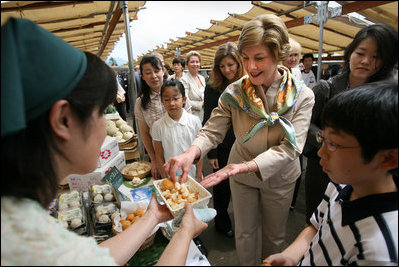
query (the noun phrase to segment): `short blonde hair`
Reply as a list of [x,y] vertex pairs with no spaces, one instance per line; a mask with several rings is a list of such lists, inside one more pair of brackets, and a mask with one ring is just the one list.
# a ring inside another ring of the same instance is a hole
[[262,44],[269,48],[270,51],[274,56],[277,61],[284,61],[288,57],[290,48],[289,41],[289,36],[287,28],[285,24],[282,19],[275,15],[271,14],[266,14],[258,16],[245,24],[239,37],[238,42],[238,49],[241,53],[247,47],[255,45]]
[[296,65],[298,65],[302,57],[301,52],[302,54],[302,48],[299,42],[298,42],[294,39],[290,37],[289,40],[290,48],[291,46],[289,54],[297,53],[298,55]]
[[189,62],[191,56],[197,56],[199,58],[200,64],[201,62],[201,56],[199,52],[195,51],[190,51],[190,52],[186,54],[186,62],[187,66]]

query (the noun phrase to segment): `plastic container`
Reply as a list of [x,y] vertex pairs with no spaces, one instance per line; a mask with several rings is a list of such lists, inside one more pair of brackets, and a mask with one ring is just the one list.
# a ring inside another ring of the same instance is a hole
[[[101,185],[93,185],[89,187],[89,205],[92,206],[98,204],[115,202],[117,200],[116,199],[112,185],[108,183]],[[96,198],[96,196],[99,196],[99,199]],[[108,197],[112,197],[113,198],[108,199]]]
[[[107,203],[95,204],[90,208],[91,217],[93,224],[94,233],[98,235],[99,234],[110,234],[112,230],[112,215],[116,212],[120,213],[116,202],[109,202]],[[100,221],[100,216],[107,216],[108,220],[105,222]]]
[[[192,203],[191,203],[193,208],[207,208],[209,201],[212,196],[210,192],[207,190],[190,176],[189,175],[186,184],[188,189],[190,193],[198,193],[198,200]],[[153,182],[154,186],[158,192],[163,201],[167,206],[170,211],[174,217],[177,217],[184,209],[184,207],[173,209],[166,200],[162,193],[162,182],[164,179],[160,180],[156,180]]]
[[[88,233],[88,227],[87,218],[84,206],[82,204],[82,207],[77,207],[75,208],[58,211],[57,216],[58,220],[62,223],[62,222],[66,222],[67,224],[67,229],[71,230],[75,232],[80,235],[87,235]],[[74,226],[74,220],[80,220],[81,224],[76,227],[77,226]]]

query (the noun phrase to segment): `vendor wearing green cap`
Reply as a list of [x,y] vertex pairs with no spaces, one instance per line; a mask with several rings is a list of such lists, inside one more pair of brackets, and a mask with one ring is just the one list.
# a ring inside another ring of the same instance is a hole
[[[122,233],[97,245],[94,238],[80,236],[66,229],[47,213],[47,209],[50,203],[56,196],[59,182],[71,173],[84,174],[95,170],[100,149],[106,135],[104,111],[109,104],[115,102],[117,90],[114,73],[100,58],[90,53],[78,50],[61,39],[28,20],[10,18],[1,29],[1,175],[1,265],[123,265],[132,257],[157,224],[172,218],[170,212],[153,198],[145,215]],[[194,217],[191,205],[186,205],[187,211],[181,225],[161,257],[158,264],[184,265],[191,240],[208,226]]]

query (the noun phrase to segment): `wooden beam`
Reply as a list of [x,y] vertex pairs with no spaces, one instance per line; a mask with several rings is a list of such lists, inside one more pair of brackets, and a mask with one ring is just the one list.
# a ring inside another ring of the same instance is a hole
[[230,41],[234,42],[238,40],[239,35],[235,36],[234,36],[221,40],[220,40],[203,45],[196,47],[192,49],[187,49],[180,52],[183,54],[187,53],[193,50],[201,50],[207,48],[213,47],[214,46],[218,46],[222,44]]
[[391,1],[355,1],[355,2],[347,4],[342,6],[342,14],[347,14],[352,12],[356,12],[370,8],[371,8],[389,3],[393,2]]
[[12,12],[17,11],[32,10],[47,8],[54,8],[68,6],[74,6],[77,4],[91,4],[95,2],[93,1],[45,1],[43,2],[33,3],[26,5],[14,7],[1,7],[1,12]]
[[98,55],[101,56],[104,50],[107,45],[110,38],[114,29],[115,29],[116,25],[119,21],[122,14],[122,10],[119,7],[119,1],[118,1],[114,12],[108,27],[107,32],[105,36]]
[[[342,9],[342,15],[353,12],[355,12],[369,8],[371,8],[388,3],[393,2],[391,1],[356,1],[358,2],[353,2],[349,4],[344,5]],[[239,36],[240,35],[235,35],[237,36],[228,37],[228,38],[203,45],[196,47],[195,50],[199,50],[207,48],[214,46],[217,46],[230,41],[234,42],[238,40]],[[292,28],[298,26],[304,25],[304,17],[300,17],[302,18],[298,18],[285,22],[287,28]],[[182,50],[181,53],[186,53],[195,49],[185,49],[187,50]],[[342,34],[343,33],[333,31],[337,33]],[[240,16],[244,19],[246,17]],[[230,14],[231,16],[236,14]]]
[[234,27],[236,26],[230,25],[230,23],[224,21],[220,21],[212,20],[211,18],[210,22],[211,24],[224,27],[232,29],[236,28]]

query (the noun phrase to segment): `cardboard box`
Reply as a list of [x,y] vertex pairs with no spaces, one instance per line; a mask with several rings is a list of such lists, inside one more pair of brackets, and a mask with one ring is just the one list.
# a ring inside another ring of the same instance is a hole
[[104,166],[114,158],[119,152],[119,148],[117,140],[115,137],[106,136],[106,137],[101,147],[101,151],[99,156],[98,161],[97,167],[99,168]]
[[68,182],[70,190],[77,189],[84,190],[88,190],[89,186],[96,184],[103,184],[101,179],[115,166],[120,172],[126,164],[124,153],[123,151],[119,151],[116,157],[115,157],[104,166],[96,169],[94,172],[88,174],[82,175],[76,174],[72,174],[67,177]]

